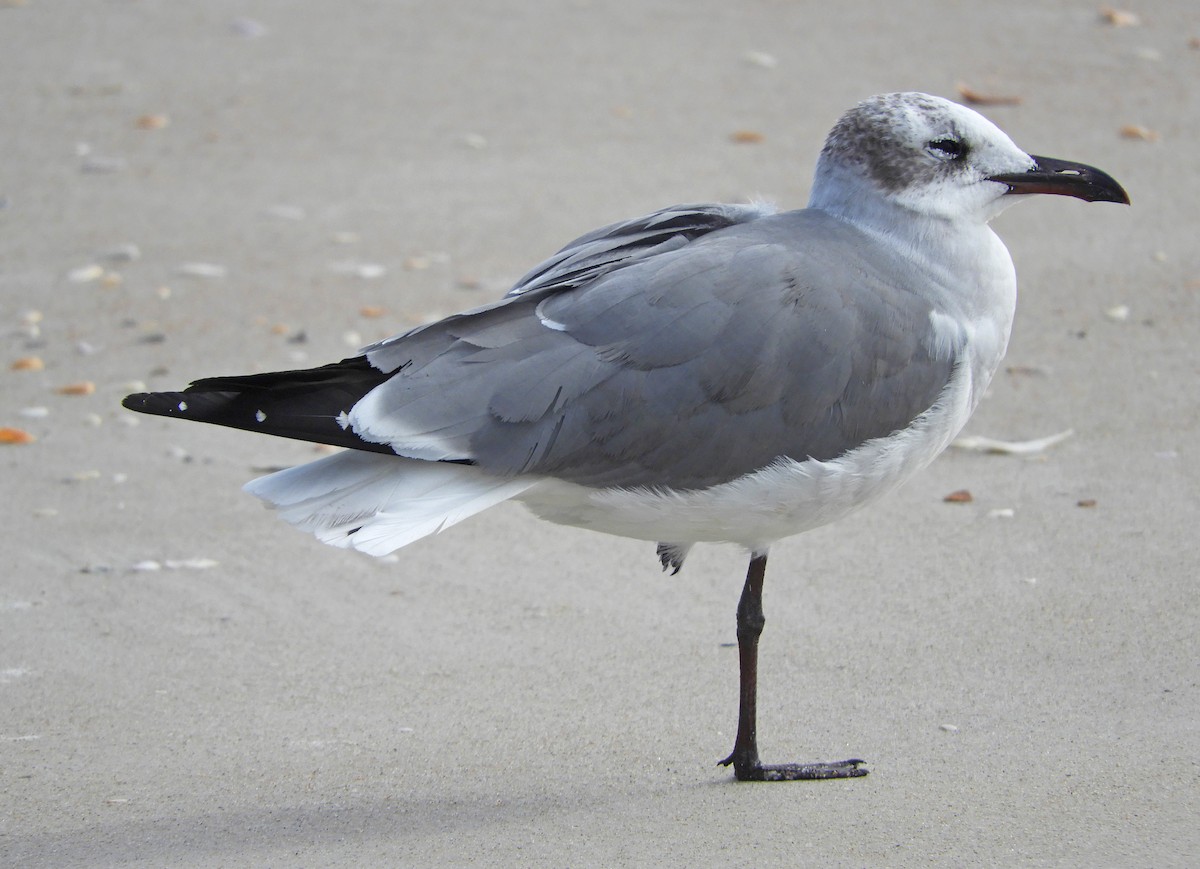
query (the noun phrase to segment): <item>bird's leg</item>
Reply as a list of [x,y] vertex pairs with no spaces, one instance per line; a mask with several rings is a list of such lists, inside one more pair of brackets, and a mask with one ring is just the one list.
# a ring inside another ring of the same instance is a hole
[[733,752],[719,764],[726,766],[733,765],[736,778],[742,781],[780,781],[822,779],[864,776],[869,770],[860,768],[861,760],[853,759],[843,761],[799,764],[763,765],[759,757],[756,734],[756,708],[758,643],[765,621],[762,605],[762,590],[767,558],[765,553],[752,555],[746,580],[737,610],[737,631],[740,665],[740,693],[738,729]]

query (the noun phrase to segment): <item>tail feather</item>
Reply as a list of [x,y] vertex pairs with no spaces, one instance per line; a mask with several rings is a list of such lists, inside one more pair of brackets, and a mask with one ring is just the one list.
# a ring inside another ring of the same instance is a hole
[[251,481],[243,488],[276,508],[283,519],[328,544],[383,556],[419,539],[438,532],[518,494],[536,484],[536,479],[503,479],[487,475],[472,465],[426,461],[359,451],[346,451],[311,463],[280,471]]

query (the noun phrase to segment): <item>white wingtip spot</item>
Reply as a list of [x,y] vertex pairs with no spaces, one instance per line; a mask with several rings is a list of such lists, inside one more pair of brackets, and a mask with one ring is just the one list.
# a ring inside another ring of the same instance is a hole
[[256,421],[260,423],[265,422],[267,417],[264,411],[260,409],[256,411],[255,416]]
[[180,401],[177,407],[180,412],[186,412],[188,408],[188,405],[186,401]]

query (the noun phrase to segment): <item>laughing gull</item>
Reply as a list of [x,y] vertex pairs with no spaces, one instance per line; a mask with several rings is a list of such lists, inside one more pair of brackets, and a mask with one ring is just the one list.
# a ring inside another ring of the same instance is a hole
[[345,447],[345,451],[252,481],[245,489],[277,508],[282,518],[329,544],[381,556],[511,498],[549,521],[655,542],[663,568],[678,571],[695,542],[732,542],[750,553],[749,568],[737,610],[740,675],[739,724],[733,752],[723,760],[741,780],[825,779],[866,775],[861,761],[766,765],[759,760],[756,735],[757,644],[764,624],[761,596],[768,551],[773,542],[841,518],[898,486],[945,450],[978,404],[1006,349],[1017,294],[1010,254],[987,223],[1008,205],[1034,192],[1128,204],[1127,194],[1112,177],[1090,166],[1027,154],[977,112],[923,93],[900,93],[867,98],[840,117],[820,153],[808,208],[783,213],[765,205],[678,205],[585,234],[523,276],[503,299],[373,344],[354,357],[314,369],[201,379],[183,391],[130,395],[123,404],[134,410]]

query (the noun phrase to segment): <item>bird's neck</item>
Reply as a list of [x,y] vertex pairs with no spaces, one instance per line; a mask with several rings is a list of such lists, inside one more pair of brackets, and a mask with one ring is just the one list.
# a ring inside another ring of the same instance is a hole
[[984,220],[953,219],[919,212],[883,195],[866,179],[838,167],[822,166],[818,171],[808,205],[846,222],[900,253],[926,272],[950,283],[955,283],[968,275],[992,273],[1002,261],[1011,265],[1003,246]]

